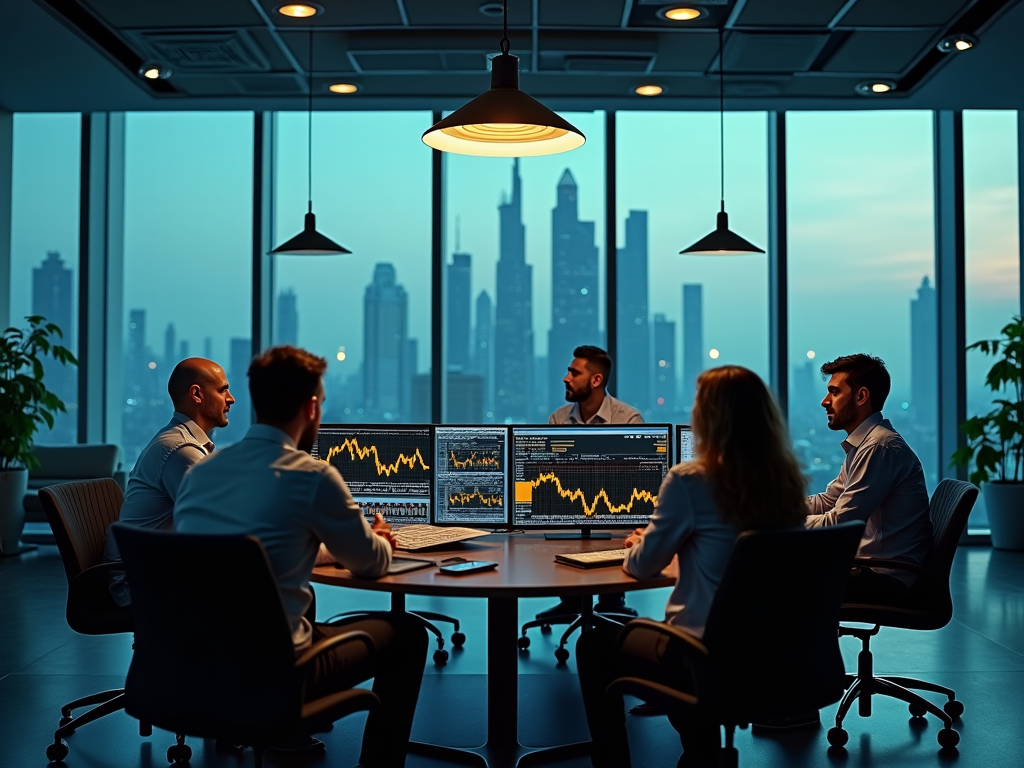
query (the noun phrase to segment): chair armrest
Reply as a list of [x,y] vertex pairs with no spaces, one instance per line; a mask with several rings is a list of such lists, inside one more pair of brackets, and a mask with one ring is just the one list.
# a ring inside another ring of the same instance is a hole
[[317,642],[305,651],[295,662],[296,669],[304,667],[317,657],[322,654],[339,646],[355,642],[361,643],[365,646],[368,657],[372,659],[376,653],[376,647],[372,638],[368,633],[361,631],[353,631],[336,635]]
[[945,581],[928,569],[917,564],[903,561],[884,558],[854,558],[853,567],[881,568],[893,570],[898,570],[911,573],[917,576],[924,578],[942,585]]
[[683,644],[681,649],[694,663],[704,663],[710,655],[706,646],[696,637],[690,633],[663,622],[640,618],[632,620],[625,625],[618,638],[617,646],[620,650],[624,645],[629,635],[637,631],[650,631],[670,639],[679,641]]
[[668,710],[678,709],[682,706],[696,706],[697,698],[691,694],[687,694],[665,685],[651,681],[633,677],[623,677],[613,681],[606,690],[606,695],[632,695],[648,703],[654,704]]

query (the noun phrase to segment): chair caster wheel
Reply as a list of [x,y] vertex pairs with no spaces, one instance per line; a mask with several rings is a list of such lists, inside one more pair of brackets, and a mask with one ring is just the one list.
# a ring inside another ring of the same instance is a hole
[[542,624],[540,628],[542,634],[551,634],[552,630],[551,626],[547,624]]
[[466,635],[463,633],[458,631],[453,633],[451,637],[451,641],[454,647],[462,647],[466,640]]
[[148,737],[152,736],[152,725],[147,723],[140,722],[139,731],[140,737]]
[[61,763],[68,754],[69,749],[66,743],[62,740],[46,746],[45,754],[48,760],[52,763]]
[[834,747],[840,748],[845,746],[849,739],[849,734],[842,728],[837,726],[830,729],[827,733],[827,739],[830,745]]
[[62,728],[72,722],[73,718],[70,716],[62,716],[59,721],[58,726]]
[[556,659],[560,664],[564,664],[568,659],[570,655],[568,650],[563,647],[560,647],[555,650],[554,654]]
[[951,749],[956,747],[960,741],[960,737],[959,733],[951,728],[942,728],[937,735],[937,739],[940,746],[944,749]]
[[517,647],[521,650],[527,650],[530,645],[530,638],[527,636],[520,636],[517,640]]
[[168,748],[167,753],[167,758],[170,764],[181,764],[188,763],[192,755],[192,750],[187,744],[175,744]]
[[433,656],[433,660],[436,665],[441,666],[445,665],[447,663],[449,656],[448,652],[444,650],[439,649],[434,652]]
[[942,706],[945,713],[955,720],[960,718],[964,711],[964,704],[956,700],[952,700],[947,702]]
[[916,718],[920,718],[925,716],[928,710],[923,706],[913,703],[909,705],[909,711],[912,717]]

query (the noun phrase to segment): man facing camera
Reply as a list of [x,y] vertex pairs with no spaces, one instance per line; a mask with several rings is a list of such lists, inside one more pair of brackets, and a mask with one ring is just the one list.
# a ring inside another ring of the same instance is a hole
[[[176,365],[169,378],[168,391],[174,410],[171,420],[151,440],[141,453],[129,477],[122,507],[119,514],[119,521],[137,527],[153,529],[170,529],[175,500],[186,472],[215,449],[211,437],[213,429],[227,427],[230,407],[235,401],[229,390],[229,383],[221,366],[205,358],[187,358]],[[123,607],[130,604],[130,595],[123,574],[115,574],[111,579],[110,590],[115,603]],[[119,561],[119,552],[113,536],[107,536],[104,557],[107,561]]]
[[[293,642],[297,651],[327,637],[359,629],[370,634],[378,650],[372,662],[355,646],[341,646],[321,655],[306,681],[306,696],[312,700],[374,678],[373,690],[381,700],[381,708],[369,715],[365,729],[360,763],[367,768],[403,766],[426,658],[427,638],[423,625],[403,614],[385,613],[331,625],[313,624],[307,614],[313,598],[309,580],[322,542],[332,558],[362,578],[377,578],[388,573],[395,539],[381,517],[370,527],[337,469],[308,455],[321,422],[326,361],[301,349],[283,345],[269,349],[252,361],[247,375],[256,421],[241,441],[215,454],[189,472],[174,508],[174,529],[188,533],[254,535],[264,544],[291,624]],[[303,751],[322,750],[322,742],[307,737],[288,747]]]

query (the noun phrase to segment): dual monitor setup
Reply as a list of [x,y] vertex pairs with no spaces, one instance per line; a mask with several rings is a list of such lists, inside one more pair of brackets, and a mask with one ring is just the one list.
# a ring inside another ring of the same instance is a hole
[[[605,528],[645,525],[654,508],[660,485],[672,463],[672,426],[668,424],[544,426],[368,425],[322,424],[311,455],[338,468],[368,518],[379,512],[390,525],[425,524],[490,528]],[[693,459],[693,435],[688,426],[678,425],[675,430],[676,461]]]

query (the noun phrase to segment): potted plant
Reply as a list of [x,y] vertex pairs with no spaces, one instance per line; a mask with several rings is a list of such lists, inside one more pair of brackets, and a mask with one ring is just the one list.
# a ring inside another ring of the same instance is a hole
[[997,359],[986,376],[986,385],[995,395],[994,408],[987,414],[973,416],[960,427],[967,439],[967,445],[953,453],[953,462],[961,466],[968,465],[973,458],[975,466],[969,477],[970,481],[981,486],[990,524],[992,543],[995,548],[1024,550],[1024,376],[1021,371],[1024,358],[1023,319],[1017,316],[1001,330],[1002,338],[979,341],[966,349],[980,351]]
[[28,470],[39,465],[32,452],[35,433],[43,422],[52,429],[56,412],[66,412],[65,404],[44,385],[44,358],[51,357],[62,364],[78,365],[74,355],[55,341],[62,337],[61,328],[40,316],[30,316],[26,318],[29,327],[24,330],[10,326],[0,336],[0,554],[16,554],[19,550],[19,543],[25,520],[24,499],[27,488]]

